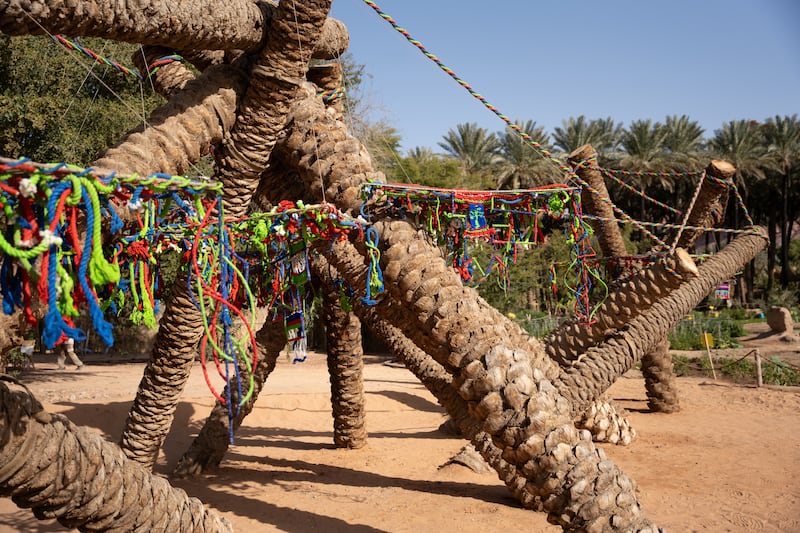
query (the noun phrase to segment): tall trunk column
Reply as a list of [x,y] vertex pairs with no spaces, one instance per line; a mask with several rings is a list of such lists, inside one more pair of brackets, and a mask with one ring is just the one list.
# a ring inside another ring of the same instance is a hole
[[[360,320],[354,314],[343,309],[341,305],[339,292],[333,285],[330,276],[324,276],[322,292],[323,314],[326,327],[327,360],[330,377],[332,410],[334,427],[334,442],[337,447],[356,449],[365,446],[367,442],[365,394],[363,379],[363,352]],[[322,269],[316,268],[318,272]]]
[[590,145],[586,144],[573,151],[568,157],[569,162],[575,167],[576,174],[587,183],[595,192],[585,189],[581,193],[581,203],[584,211],[602,219],[589,221],[592,227],[600,245],[603,255],[607,257],[622,257],[628,254],[615,216],[606,185],[604,180],[596,165],[597,152]]

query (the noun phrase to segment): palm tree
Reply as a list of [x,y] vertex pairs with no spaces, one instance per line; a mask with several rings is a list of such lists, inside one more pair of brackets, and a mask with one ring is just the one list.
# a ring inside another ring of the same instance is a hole
[[586,144],[590,144],[601,154],[606,154],[614,151],[618,146],[622,129],[621,124],[614,122],[612,118],[586,120],[586,116],[582,115],[577,118],[572,117],[562,122],[562,127],[556,127],[553,134],[554,145],[568,154]]
[[[736,170],[733,178],[733,182],[740,192],[744,205],[748,205],[754,183],[765,181],[766,177],[765,169],[769,163],[767,156],[763,130],[757,122],[749,120],[735,120],[723,124],[721,128],[714,131],[714,135],[709,142],[709,147],[714,155],[728,161],[733,164]],[[730,218],[727,223],[734,228],[740,227],[740,220],[741,206],[737,204],[733,209],[729,210]],[[747,288],[739,284],[737,288],[737,296],[743,302],[750,296],[743,291]],[[768,256],[775,257],[775,247],[774,236],[771,235]],[[775,216],[777,210],[773,209],[768,212],[768,216]],[[772,277],[772,272],[768,271],[768,276]],[[717,244],[719,247],[719,236],[717,236]],[[774,225],[770,224],[771,229]]]
[[[561,172],[547,160],[517,132],[508,127],[504,132],[498,134],[500,149],[502,160],[497,164],[496,177],[496,188],[501,189],[511,189],[528,188],[558,181],[561,176]],[[523,122],[517,122],[523,132],[527,133],[532,139],[547,150],[552,152],[552,145],[547,134],[542,126],[537,126],[535,121],[530,120]]]
[[767,161],[763,133],[757,122],[746,120],[737,120],[725,123],[721,128],[714,131],[714,135],[709,142],[709,147],[714,154],[734,165],[736,169],[735,181],[746,201],[749,192],[749,188],[754,182],[765,179],[764,167]]
[[793,221],[789,214],[789,198],[792,181],[800,161],[800,122],[796,114],[791,116],[776,116],[767,120],[763,127],[763,131],[767,148],[767,157],[778,170],[780,177],[780,195],[782,199],[780,211],[781,229],[781,266],[780,277],[781,285],[784,289],[788,287],[789,279],[789,245],[792,231]]
[[[663,144],[667,153],[665,163],[671,172],[691,172],[703,167],[708,156],[705,148],[704,129],[695,121],[691,121],[687,115],[672,115],[665,118],[664,128],[666,133]],[[685,199],[687,188],[683,179],[678,179],[674,185],[675,193],[675,206]]]
[[[629,127],[623,131],[620,142],[622,151],[618,156],[618,166],[623,169],[636,172],[657,172],[663,170],[666,154],[664,147],[667,132],[661,123],[654,123],[649,119],[632,121]],[[639,173],[637,178],[642,196],[640,196],[640,220],[646,220],[646,201],[644,196],[654,178]],[[658,185],[668,190],[672,190],[672,181],[666,177],[658,177]]]
[[669,155],[668,162],[671,169],[676,172],[696,170],[707,157],[705,149],[704,129],[695,121],[690,120],[687,115],[672,115],[666,117],[663,127],[665,134],[662,145]]
[[471,177],[487,170],[498,161],[499,151],[499,143],[495,134],[489,133],[487,129],[480,127],[475,123],[463,123],[457,125],[455,130],[451,129],[438,144],[448,155],[460,161],[464,178]]

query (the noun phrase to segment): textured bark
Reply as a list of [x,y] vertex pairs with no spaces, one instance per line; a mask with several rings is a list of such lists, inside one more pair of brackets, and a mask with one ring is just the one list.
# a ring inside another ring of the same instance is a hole
[[721,251],[710,258],[699,267],[697,276],[655,303],[647,311],[628,322],[625,326],[599,346],[588,350],[574,365],[565,369],[558,381],[558,387],[579,391],[578,398],[571,405],[575,413],[582,413],[590,402],[601,393],[623,373],[632,367],[641,355],[652,351],[662,342],[668,332],[717,285],[734,274],[766,246],[767,240],[762,228],[756,228],[758,235],[748,234],[740,235]]
[[669,341],[665,339],[651,351],[642,357],[642,370],[645,380],[649,408],[655,412],[672,413],[680,410],[679,398],[677,393],[676,378],[673,368],[672,356],[669,351]]
[[[569,155],[571,163],[577,166],[576,172],[595,192],[585,190],[581,193],[584,212],[607,220],[596,220],[592,222],[603,256],[611,258],[625,256],[627,252],[618,224],[613,221],[614,213],[604,178],[595,165],[597,153],[590,145],[584,145]],[[565,328],[548,337],[552,343],[548,348],[548,356],[564,357],[563,350],[579,350],[566,357],[578,357],[591,345],[601,340],[610,330],[606,327],[607,315],[600,315],[598,327],[581,331],[574,337],[568,333],[575,332],[574,322],[570,328]],[[671,400],[677,401],[674,372],[670,361],[668,366],[658,366],[651,369],[649,365],[663,362],[662,358],[645,355],[642,359],[642,371],[650,377],[651,386],[647,386],[648,398],[658,390],[666,393],[661,400],[656,400],[656,405],[665,405]],[[594,406],[582,417],[582,422],[592,426],[594,438],[600,438],[600,432],[605,433],[607,424],[611,429],[610,438],[617,438],[617,431],[613,431],[616,421],[605,418],[607,411],[603,406]],[[623,272],[619,262],[609,261],[608,269],[616,279],[631,275],[631,272]],[[628,319],[645,309],[626,309],[626,314]],[[680,280],[673,276],[668,287],[675,288]],[[652,381],[663,377],[663,383],[659,384]],[[615,292],[611,299],[619,299],[620,294]],[[619,285],[614,285],[612,290],[619,291]],[[644,303],[650,305],[652,301]]]
[[[224,133],[233,123],[237,99],[244,89],[245,79],[240,69],[229,65],[209,68],[198,80],[187,81],[182,91],[151,115],[151,127],[130,133],[115,147],[108,150],[94,165],[101,172],[105,169],[118,171],[124,174],[162,172],[170,174],[180,173],[209,149],[211,145],[221,141]],[[121,447],[127,456],[148,468],[152,467],[172,423],[173,415],[196,354],[196,346],[202,335],[202,316],[192,301],[186,282],[186,276],[178,278],[169,297],[151,357],[146,367],[121,437]]]
[[92,166],[99,172],[116,172],[129,175],[136,173],[143,175],[160,172],[172,175],[181,174],[204,154],[209,152],[211,146],[222,141],[225,134],[233,125],[239,97],[244,91],[247,82],[243,71],[236,66],[222,65],[207,69],[197,80],[187,81],[183,89],[172,97],[169,102],[153,111],[145,127],[137,128],[128,133],[113,147],[108,150]]
[[[713,159],[706,169],[706,173],[715,179],[704,178],[693,207],[688,216],[686,225],[700,228],[716,226],[722,219],[727,201],[723,196],[727,189],[725,182],[729,182],[735,176],[735,168],[728,162]],[[691,249],[697,240],[704,232],[700,229],[686,229],[681,233],[677,246]],[[721,184],[718,180],[724,181]]]
[[[180,459],[174,471],[176,477],[194,476],[217,468],[228,449],[230,429],[227,407],[217,400],[200,432]],[[286,343],[286,336],[283,323],[279,321],[272,321],[269,317],[255,337],[258,350],[258,360],[253,373],[254,389],[250,397],[242,404],[233,420],[234,432],[240,427],[245,417],[251,412],[267,378],[274,369],[278,358]],[[226,398],[229,390],[234,404],[239,404],[238,381],[234,376],[222,395]],[[242,362],[238,367],[243,383],[248,383],[248,370]]]
[[28,390],[18,385],[0,382],[0,496],[10,496],[19,507],[31,508],[37,519],[55,518],[67,528],[77,528],[82,531],[227,532],[233,530],[229,522],[203,506],[199,500],[188,497],[183,490],[171,487],[165,479],[153,475],[140,465],[127,459],[116,446],[104,440],[95,431],[73,425],[65,416],[46,412]]
[[582,412],[576,422],[576,427],[590,431],[593,441],[613,444],[628,445],[636,438],[637,433],[626,418],[627,412],[608,398],[602,396],[590,403],[588,408]]
[[563,366],[570,365],[590,348],[600,342],[669,294],[683,283],[697,275],[697,268],[691,258],[684,250],[678,249],[674,256],[664,258],[633,274],[615,286],[594,316],[596,321],[588,326],[576,320],[567,321],[544,338],[545,350],[548,356]]
[[[485,302],[475,290],[464,286],[457,274],[443,261],[440,250],[432,245],[424,233],[406,220],[379,220],[373,225],[380,235],[382,252],[381,262],[387,282],[387,294],[402,305],[398,306],[393,322],[422,349],[436,358],[447,358],[449,354],[447,343],[442,340],[454,324],[457,331],[467,324],[461,316],[462,306],[481,318],[474,327],[497,331],[499,335],[516,345],[529,347],[537,363],[550,379],[558,375],[558,366],[544,356],[538,340],[529,336],[516,324]],[[368,181],[384,181],[383,174],[374,170],[371,159],[362,144],[348,133],[341,116],[334,109],[326,108],[315,95],[315,88],[305,87],[306,98],[296,104],[291,113],[287,136],[274,150],[284,164],[296,170],[309,196],[316,201],[325,198],[344,211],[356,211],[361,207],[360,187]],[[355,287],[365,287],[364,259],[354,245],[340,242],[334,253],[351,266],[348,270],[358,279],[349,282]],[[436,296],[450,306],[442,316],[432,316],[429,306]],[[435,336],[411,326],[417,320],[428,323],[427,330],[436,322]],[[432,279],[425,287],[417,289],[417,284],[425,277]]]
[[[454,386],[467,405],[470,414],[501,450],[502,457],[525,477],[528,491],[540,499],[551,520],[569,530],[654,530],[641,513],[632,481],[594,447],[589,432],[575,429],[569,403],[547,378],[544,371],[558,371],[535,340],[528,341],[519,328],[481,300],[474,291],[464,287],[455,272],[448,268],[437,250],[423,240],[408,222],[380,220],[372,224],[380,236],[381,263],[389,294],[382,300],[392,300],[402,323],[383,302],[377,304],[376,313],[387,318],[454,376]],[[349,137],[334,113],[316,112],[309,104],[291,115],[295,126],[284,146],[295,148],[284,156],[295,165],[308,190],[321,199],[321,187],[326,187],[325,198],[345,210],[358,206],[359,186],[373,171],[371,161],[360,143]],[[337,243],[326,256],[352,286],[364,286],[363,258],[350,243]],[[525,345],[529,350],[510,348]]]
[[257,187],[261,175],[266,168],[272,150],[286,122],[287,115],[307,72],[311,54],[330,8],[331,0],[311,0],[304,2],[282,2],[275,13],[265,48],[256,59],[251,72],[248,89],[243,99],[236,122],[229,138],[223,143],[217,162],[218,166],[217,177],[223,184],[225,191],[224,207],[226,216],[237,217],[243,216]]
[[188,289],[186,274],[180,274],[174,284],[157,333],[154,349],[146,366],[126,422],[121,439],[121,447],[125,455],[148,468],[152,468],[171,425],[176,407],[197,353],[196,346],[203,333],[202,315],[195,306]]
[[596,166],[597,152],[588,144],[578,148],[569,155],[568,159],[571,164],[576,167],[576,172],[595,192],[585,189],[581,193],[581,202],[584,212],[590,213],[606,220],[594,220],[590,222],[604,255],[610,257],[622,257],[628,254],[617,222],[614,220],[615,216],[604,179]]
[[543,510],[541,500],[534,492],[528,490],[526,478],[520,474],[517,468],[503,459],[501,449],[494,445],[491,436],[481,430],[479,423],[470,417],[467,403],[458,394],[453,385],[453,378],[444,368],[414,344],[397,328],[378,316],[373,307],[357,305],[356,309],[366,324],[386,343],[392,354],[406,366],[435,397],[444,408],[462,436],[470,440],[475,450],[489,466],[493,468],[515,497],[524,507],[539,511]]
[[[7,0],[0,4],[0,32],[12,35],[33,35],[47,33],[89,37],[99,37],[139,44],[157,45],[177,50],[241,50],[252,52],[259,50],[266,34],[271,34],[271,24],[277,9],[274,2],[257,2],[250,0],[230,0],[223,2],[204,0],[169,2],[150,0],[111,2],[99,0]],[[336,59],[349,47],[349,35],[343,23],[335,19],[329,19],[325,22],[320,40],[315,44],[314,57],[320,59]]]
[[339,292],[333,285],[329,276],[325,276],[322,286],[323,317],[326,327],[327,362],[330,376],[332,409],[334,428],[334,442],[337,447],[357,449],[367,445],[365,394],[363,380],[363,352],[360,320],[352,313],[344,310],[341,305]]
[[[649,408],[655,412],[672,413],[680,410],[679,397],[677,390],[677,379],[674,372],[672,358],[669,352],[669,341],[665,338],[653,351],[644,355],[641,366],[645,381]],[[714,160],[707,166],[706,173],[715,179],[704,178],[693,205],[686,220],[686,226],[701,228],[714,226],[719,223],[723,215],[726,202],[722,195],[727,190],[724,182],[731,179],[735,172],[735,168],[727,162]],[[686,229],[681,233],[676,245],[681,248],[692,249],[696,241],[704,231],[700,229]],[[722,184],[715,180],[724,180]]]

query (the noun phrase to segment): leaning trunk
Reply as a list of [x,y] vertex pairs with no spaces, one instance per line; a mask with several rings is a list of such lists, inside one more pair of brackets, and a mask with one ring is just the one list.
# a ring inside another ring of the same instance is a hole
[[[201,0],[172,4],[150,0],[142,0],[134,3],[87,0],[76,2],[61,0],[13,0],[0,3],[0,32],[10,35],[63,34],[87,37],[98,37],[138,44],[159,45],[175,50],[234,50],[257,51],[263,43],[264,34],[270,31],[277,7],[271,2],[254,2],[247,0],[228,0],[224,2]],[[339,57],[349,46],[349,36],[342,22],[329,18],[323,28],[322,37],[315,45],[314,58],[333,59]]]
[[575,168],[576,174],[588,185],[581,193],[581,203],[584,211],[600,218],[590,222],[604,255],[610,257],[622,257],[628,254],[615,215],[605,182],[600,172],[596,167],[597,153],[589,144],[580,147],[569,154],[569,161]]
[[755,228],[755,233],[740,235],[720,252],[711,257],[699,267],[697,276],[657,302],[644,313],[632,320],[600,346],[589,349],[579,361],[565,370],[559,378],[559,386],[579,391],[579,399],[573,402],[572,408],[576,414],[581,413],[592,400],[605,390],[623,373],[632,367],[641,355],[652,351],[665,337],[667,333],[717,285],[734,274],[766,246],[766,239],[762,228]]
[[595,321],[587,325],[577,320],[570,320],[561,325],[544,339],[545,349],[548,356],[564,366],[568,366],[591,347],[604,340],[608,334],[620,329],[697,274],[697,268],[689,255],[683,249],[678,249],[674,255],[662,258],[632,275],[616,285],[594,315]]
[[246,78],[239,68],[227,64],[208,68],[198,79],[186,81],[182,90],[173,96],[168,103],[153,111],[147,121],[147,127],[137,128],[128,133],[113,147],[109,149],[92,166],[101,173],[115,171],[124,175],[138,174],[143,175],[160,172],[172,175],[184,172],[214,145],[222,141],[225,133],[233,126],[238,100],[246,85]]
[[31,509],[39,520],[56,518],[65,527],[87,531],[216,532],[230,532],[232,528],[229,522],[203,506],[199,500],[188,497],[183,490],[171,487],[165,479],[153,475],[140,465],[127,459],[118,447],[104,440],[96,432],[74,425],[65,416],[46,412],[25,387],[0,382],[0,495],[11,497],[17,505]]
[[[525,342],[522,331],[463,285],[455,272],[448,268],[435,248],[425,242],[407,222],[380,220],[371,225],[379,234],[384,278],[391,293],[383,298],[396,304],[392,310],[380,302],[374,309],[393,323],[454,376],[454,386],[468,406],[469,413],[502,451],[503,457],[523,473],[530,491],[540,497],[552,520],[567,529],[598,528],[637,530],[650,527],[639,508],[633,483],[595,447],[588,432],[579,432],[573,424],[569,401],[558,393],[544,373],[559,370],[546,357],[536,341]],[[293,157],[308,190],[321,197],[320,185],[326,185],[326,198],[344,210],[358,207],[359,187],[372,171],[370,160],[359,144],[348,136],[333,114],[322,111],[314,116],[293,116],[293,121],[314,124],[314,135],[295,132],[289,140],[301,145],[305,140],[319,147],[315,157],[306,157],[303,151],[285,154],[289,161]],[[348,243],[337,243],[326,256],[352,286],[364,286],[364,258]],[[337,151],[346,149],[346,157],[336,158]],[[511,348],[526,345],[529,350]]]
[[[331,2],[321,1],[298,4],[281,3],[275,14],[266,47],[256,60],[251,72],[248,86],[229,140],[220,152],[217,176],[224,185],[223,212],[226,217],[238,218],[245,215],[260,175],[264,171],[269,155],[284,122],[288,103],[293,100],[299,81],[305,74],[310,57]],[[146,465],[152,466],[171,424],[175,408],[191,369],[196,345],[202,334],[200,313],[191,303],[182,310],[175,307],[176,314],[183,312],[195,325],[194,329],[160,331],[153,356],[147,367],[123,434],[123,444],[126,451]],[[185,357],[170,357],[161,350],[160,344],[171,345]],[[157,424],[148,423],[147,418],[156,417]],[[169,324],[166,316],[161,323]]]
[[[96,163],[97,167],[145,174],[158,171],[172,174],[181,171],[215,143],[221,141],[224,132],[232,126],[238,95],[243,91],[244,79],[240,70],[233,67],[221,66],[208,69],[200,79],[186,82],[183,90],[151,118],[158,126],[131,133]],[[202,316],[192,300],[185,271],[178,276],[168,300],[152,354],[146,367],[122,434],[121,445],[127,456],[150,468],[157,459],[158,452],[171,425],[174,412],[196,355],[196,345],[202,335]],[[161,150],[150,150],[157,145]]]

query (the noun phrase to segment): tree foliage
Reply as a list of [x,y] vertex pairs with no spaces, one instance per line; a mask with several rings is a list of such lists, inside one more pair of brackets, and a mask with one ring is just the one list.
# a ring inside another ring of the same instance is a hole
[[[104,150],[115,143],[126,131],[143,122],[144,117],[162,100],[133,76],[126,76],[108,65],[95,63],[77,51],[69,51],[49,37],[11,37],[0,34],[0,142],[0,153],[8,157],[27,157],[37,161],[64,161],[80,165],[89,165]],[[130,55],[139,48],[132,45],[88,38],[80,40],[80,44],[102,56],[112,58],[122,64],[131,64]]]

